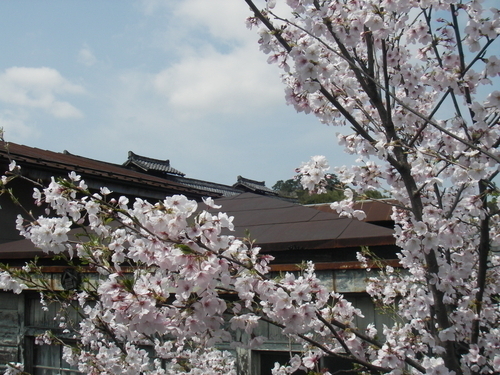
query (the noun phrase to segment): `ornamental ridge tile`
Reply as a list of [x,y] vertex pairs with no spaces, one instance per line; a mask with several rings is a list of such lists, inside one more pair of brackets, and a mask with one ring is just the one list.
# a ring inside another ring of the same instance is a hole
[[133,165],[147,172],[153,171],[157,171],[169,174],[181,176],[185,176],[185,174],[178,170],[170,166],[170,160],[161,160],[147,157],[136,154],[129,150],[128,155],[128,160],[122,165],[126,166]]
[[257,192],[264,193],[270,195],[279,195],[275,191],[265,186],[265,181],[258,181],[242,177],[243,176],[238,176],[237,178],[237,182],[232,186],[235,188],[239,188],[243,187],[243,188],[253,192]]

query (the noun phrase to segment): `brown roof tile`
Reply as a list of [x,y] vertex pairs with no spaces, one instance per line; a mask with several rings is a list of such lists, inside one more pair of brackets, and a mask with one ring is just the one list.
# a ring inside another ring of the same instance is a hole
[[330,212],[324,212],[275,198],[257,195],[252,193],[245,193],[232,197],[216,199],[216,204],[223,205],[220,210],[234,216],[235,236],[244,236],[247,230],[258,245],[264,249],[283,250],[293,245],[300,244],[310,249],[351,247],[371,245],[393,245],[395,241],[393,235],[393,230],[353,219],[340,218],[338,214]]
[[[392,206],[396,201],[389,199],[382,199],[378,200],[368,200],[356,202],[354,205],[354,209],[358,210],[362,210],[366,213],[366,218],[362,221],[369,222],[377,222],[392,221],[391,217],[392,213]],[[323,203],[319,204],[308,205],[308,206],[324,212],[336,213],[336,211],[330,208],[330,203]]]
[[[216,199],[214,203],[222,205],[220,211],[225,212],[234,217],[235,232],[226,232],[239,237],[245,237],[247,229],[251,236],[264,251],[285,251],[293,247],[301,247],[311,250],[352,248],[362,246],[377,246],[394,245],[393,230],[352,219],[340,218],[338,214],[324,212],[271,197],[263,196],[251,193],[243,193],[233,197]],[[26,259],[31,258],[35,255],[43,255],[40,250],[36,250],[29,240],[21,240],[7,243],[0,244],[0,259]]]

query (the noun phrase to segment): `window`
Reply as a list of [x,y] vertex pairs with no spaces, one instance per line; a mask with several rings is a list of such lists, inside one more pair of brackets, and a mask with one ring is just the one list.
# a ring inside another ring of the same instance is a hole
[[[56,318],[61,306],[54,303],[48,305],[48,311],[43,311],[39,295],[34,293],[26,295],[26,304],[25,329],[26,327],[25,342],[24,361],[26,371],[34,375],[76,375],[81,374],[76,368],[71,366],[62,359],[62,351],[63,347],[60,345],[39,345],[35,344],[35,337],[44,333],[48,330],[52,330],[59,337],[66,342],[71,343],[71,339],[65,335],[58,325],[60,321]],[[78,322],[78,315],[76,310],[72,309],[65,309],[68,314],[68,319],[70,324],[74,324]]]
[[81,374],[75,367],[68,364],[62,358],[62,345],[35,345],[33,337],[27,338],[26,355],[27,358],[32,358],[30,365],[30,373],[34,375],[77,375]]

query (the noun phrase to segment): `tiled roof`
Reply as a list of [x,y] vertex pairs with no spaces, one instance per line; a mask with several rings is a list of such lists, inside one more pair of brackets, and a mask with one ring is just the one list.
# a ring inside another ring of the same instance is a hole
[[231,186],[217,183],[211,182],[179,176],[165,176],[169,180],[177,182],[186,186],[206,191],[215,194],[226,197],[233,196],[241,193],[242,191],[238,189]]
[[127,166],[133,165],[146,172],[156,171],[157,172],[162,172],[167,174],[171,174],[180,176],[184,176],[185,174],[174,168],[170,166],[170,160],[160,160],[138,155],[129,150],[128,155],[128,160],[122,165]]
[[243,238],[247,229],[257,244],[265,250],[281,251],[288,249],[291,245],[304,247],[308,249],[328,249],[367,246],[376,246],[395,245],[393,230],[353,219],[342,218],[336,213],[322,211],[271,197],[249,193],[243,193],[236,196],[216,199],[215,203],[222,206],[220,211],[225,212],[234,217],[235,232],[230,233]]
[[246,191],[264,194],[269,195],[279,195],[275,191],[265,186],[265,181],[260,181],[252,180],[241,176],[237,176],[237,182],[232,186],[238,189],[242,189]]
[[206,181],[185,177],[185,174],[170,166],[170,160],[160,160],[141,156],[129,151],[128,156],[128,160],[123,165],[129,168],[132,166],[138,167],[146,173],[150,173],[161,172],[161,174],[156,174],[169,181],[173,181],[182,185],[201,190],[206,191],[207,195],[232,196],[242,193],[242,190],[231,186],[212,182]]
[[[391,219],[393,205],[396,204],[396,201],[392,199],[379,199],[377,200],[371,200],[359,201],[355,203],[353,208],[356,210],[362,210],[366,213],[366,218],[362,221],[369,222],[387,222],[392,221],[392,217]],[[310,207],[326,212],[337,212],[330,207],[331,203],[321,203],[319,204],[307,205]]]
[[185,174],[170,166],[170,160],[162,160],[141,156],[129,151],[128,156],[128,160],[122,165],[129,168],[136,167],[145,172],[154,174],[160,172],[162,177],[170,181],[173,181],[183,185],[209,192],[211,194],[221,195],[227,197],[250,191],[259,194],[271,195],[275,196],[279,195],[274,191],[266,187],[264,181],[261,182],[245,178],[241,176],[237,176],[237,182],[232,186],[206,181],[185,177]]
[[249,191],[261,194],[277,196],[279,194],[265,186],[265,182],[256,181],[239,176],[237,178],[237,182],[232,186],[206,181],[185,177],[185,174],[172,167],[169,160],[160,160],[138,155],[129,150],[128,156],[128,160],[122,165],[129,168],[134,167],[138,168],[146,173],[150,173],[158,175],[170,181],[173,181],[183,185],[209,192],[209,195],[214,194],[221,195],[227,197],[232,196]]
[[[353,219],[342,218],[337,214],[318,210],[271,197],[249,193],[243,193],[235,196],[216,199],[215,203],[222,206],[219,210],[226,213],[234,218],[235,231],[226,233],[240,237],[244,237],[248,231],[257,244],[263,251],[282,252],[292,249],[327,250],[354,248],[361,246],[393,246],[395,242],[392,229],[382,227]],[[0,245],[0,259],[23,259],[39,255],[43,256],[40,250],[35,249],[33,244],[27,240],[21,240]],[[302,255],[307,258],[308,252]]]
[[[84,177],[89,184],[89,178],[95,178],[100,186],[140,186],[142,192],[154,190],[158,191],[157,195],[159,199],[168,194],[184,194],[192,198],[207,196],[218,197],[222,196],[227,197],[234,196],[245,191],[250,191],[261,194],[277,196],[276,192],[266,187],[264,182],[255,181],[238,176],[238,182],[232,186],[185,177],[183,173],[170,166],[169,160],[159,160],[138,155],[130,151],[128,155],[128,160],[122,165],[104,162],[72,154],[67,151],[60,153],[26,146],[8,142],[10,156],[21,165],[26,173],[30,173],[29,177],[35,179],[46,178],[53,175],[60,176],[66,176],[68,172],[74,171]],[[8,158],[4,143],[0,141],[0,162],[8,163]],[[142,195],[138,191],[134,195]]]
[[164,178],[129,169],[121,165],[113,164],[71,154],[67,152],[62,153],[44,150],[8,142],[8,152],[6,142],[0,142],[0,162],[8,163],[9,156],[19,164],[30,177],[36,180],[46,175],[54,175],[63,176],[72,171],[82,175],[86,179],[93,178],[99,181],[103,186],[107,183],[124,186],[136,186],[142,189],[150,189],[161,192],[164,196],[168,194],[185,194],[191,197],[199,197],[208,195],[206,191],[201,191],[193,187],[182,185],[181,183],[164,179]]

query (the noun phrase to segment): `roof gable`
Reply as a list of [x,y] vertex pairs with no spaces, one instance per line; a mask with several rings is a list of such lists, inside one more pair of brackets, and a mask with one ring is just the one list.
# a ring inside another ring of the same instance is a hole
[[271,189],[265,186],[265,181],[260,181],[252,180],[238,175],[237,180],[233,187],[241,190],[246,191],[263,194],[277,196],[278,193]]
[[128,160],[122,165],[126,167],[133,166],[137,167],[147,173],[150,172],[158,172],[180,176],[185,176],[185,174],[174,168],[170,166],[170,160],[163,160],[155,159],[135,154],[131,150],[128,153]]

